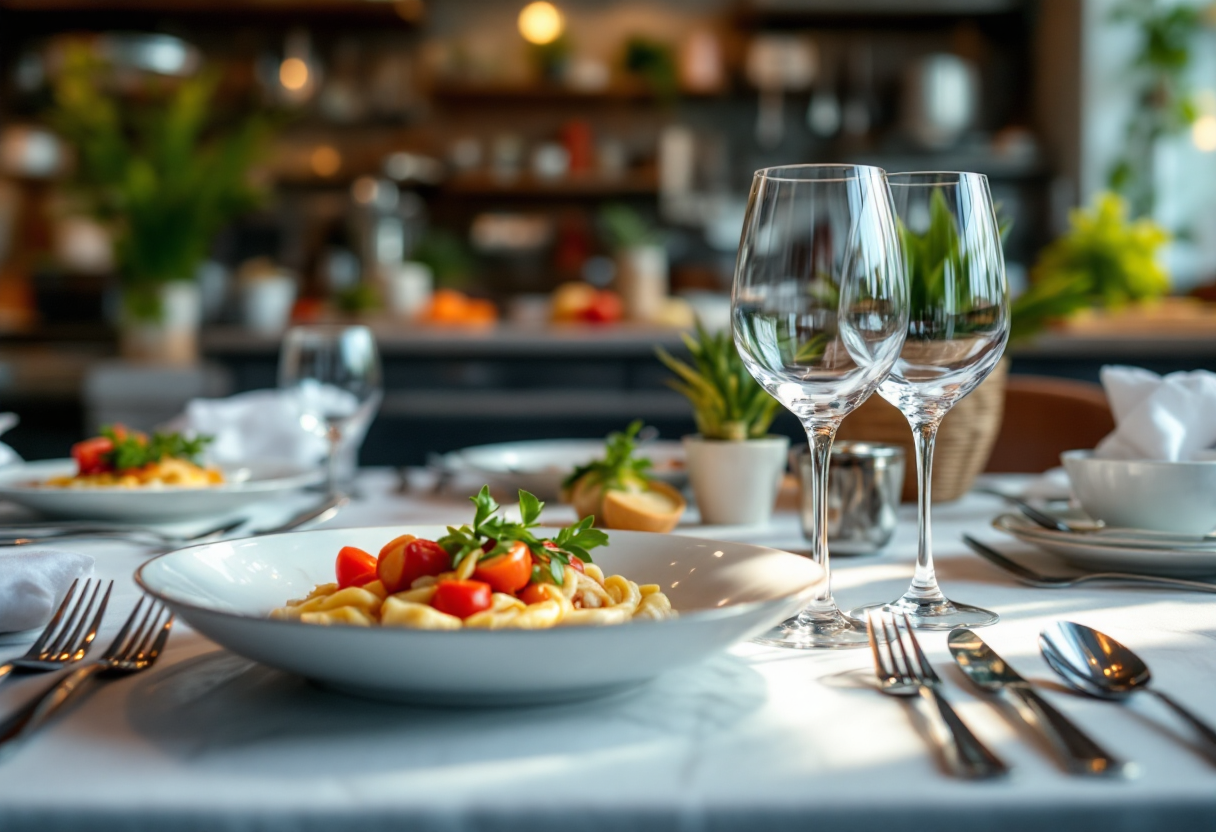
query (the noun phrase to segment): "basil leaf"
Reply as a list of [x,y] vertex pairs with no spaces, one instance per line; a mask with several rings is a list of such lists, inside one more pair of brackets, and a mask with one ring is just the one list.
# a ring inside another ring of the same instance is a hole
[[519,492],[519,503],[522,521],[524,527],[535,525],[539,519],[544,503],[540,501],[531,493],[521,489]]

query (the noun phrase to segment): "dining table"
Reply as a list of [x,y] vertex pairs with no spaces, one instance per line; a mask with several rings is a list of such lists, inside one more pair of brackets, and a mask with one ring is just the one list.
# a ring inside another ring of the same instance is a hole
[[[698,664],[673,669],[640,688],[606,698],[560,704],[475,709],[421,707],[349,697],[233,654],[177,621],[163,657],[147,672],[97,683],[99,687],[0,764],[0,828],[3,832],[229,830],[378,832],[382,830],[754,830],[758,829],[877,830],[1216,830],[1216,771],[1185,724],[1151,696],[1113,702],[1080,697],[1061,686],[1038,652],[1038,634],[1053,621],[1072,620],[1098,628],[1137,651],[1153,670],[1154,684],[1216,724],[1216,596],[1200,592],[1092,585],[1057,590],[1025,587],[965,548],[964,532],[1044,570],[1066,575],[1071,567],[993,531],[991,519],[1006,509],[998,498],[975,491],[956,501],[934,505],[934,548],[938,577],[949,596],[999,612],[1000,622],[979,632],[1056,707],[1118,756],[1136,764],[1127,776],[1103,778],[1067,775],[1046,745],[968,683],[951,661],[944,631],[919,631],[920,641],[963,720],[1012,767],[1007,777],[973,782],[950,777],[939,767],[908,705],[875,689],[870,650],[790,650],[743,643]],[[426,471],[361,470],[353,499],[326,527],[467,523],[472,508],[460,494],[431,488]],[[877,554],[832,559],[833,589],[844,609],[900,596],[912,573],[917,541],[914,506],[904,505],[894,540]],[[116,584],[95,651],[102,651],[141,596],[132,573],[153,554],[143,547],[115,541],[83,540],[58,545],[95,556],[95,574]],[[771,523],[749,528],[681,526],[676,533],[746,541],[808,555],[793,493],[785,491]],[[30,674],[0,683],[0,717],[48,686],[52,674]],[[265,522],[292,514],[317,496],[300,494],[249,510]],[[0,638],[0,661],[21,654],[34,637]],[[981,486],[1016,490],[1025,479],[1007,475],[981,477]],[[555,525],[576,519],[569,506],[551,505],[544,518]]]

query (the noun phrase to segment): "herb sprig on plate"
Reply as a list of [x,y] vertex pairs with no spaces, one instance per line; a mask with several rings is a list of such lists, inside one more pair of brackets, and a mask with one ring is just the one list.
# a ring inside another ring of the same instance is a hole
[[485,560],[508,552],[516,542],[523,542],[532,553],[534,575],[541,578],[547,570],[547,578],[557,585],[562,586],[565,566],[570,564],[571,556],[588,563],[593,561],[589,550],[608,544],[608,534],[592,527],[595,518],[588,517],[570,526],[563,527],[554,538],[539,537],[531,531],[538,526],[544,503],[527,491],[519,490],[520,522],[511,521],[498,514],[500,507],[490,494],[488,486],[483,486],[478,494],[470,498],[476,508],[473,523],[457,527],[449,526],[448,533],[437,541],[452,557],[452,568],[456,569],[467,557]]
[[113,470],[121,471],[139,468],[170,458],[182,459],[197,463],[201,455],[213,437],[202,435],[189,438],[180,433],[153,433],[151,437],[141,433],[112,426],[101,428],[100,435],[110,440],[114,447],[104,455]]

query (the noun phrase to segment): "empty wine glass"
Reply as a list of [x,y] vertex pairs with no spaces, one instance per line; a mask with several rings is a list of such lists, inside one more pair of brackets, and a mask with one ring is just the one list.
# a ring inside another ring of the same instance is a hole
[[330,495],[339,493],[339,461],[344,442],[352,440],[367,427],[382,397],[380,361],[373,333],[365,326],[320,325],[295,327],[284,336],[278,374],[279,388],[296,390],[299,397],[301,427],[325,439],[328,443],[326,466],[326,487]]
[[[902,353],[888,379],[880,386],[880,394],[904,414],[912,429],[917,456],[919,533],[917,561],[912,585],[902,597],[880,608],[907,615],[914,627],[928,629],[983,626],[998,621],[997,613],[948,600],[937,585],[933,563],[931,531],[931,485],[934,442],[941,420],[954,405],[976,387],[1000,361],[1010,330],[1009,303],[999,229],[986,177],[975,173],[924,172],[892,174],[888,177],[899,221],[910,291],[908,332]],[[865,609],[850,612],[852,618],[864,621]]]
[[735,274],[732,305],[734,339],[745,365],[764,388],[802,421],[809,438],[812,466],[813,558],[829,576],[808,608],[758,639],[762,643],[799,648],[837,648],[866,646],[867,634],[843,616],[832,597],[827,539],[827,470],[832,442],[840,421],[878,388],[899,355],[907,329],[906,285],[893,207],[883,171],[875,167],[844,165],[800,165],[759,170],[753,180]]

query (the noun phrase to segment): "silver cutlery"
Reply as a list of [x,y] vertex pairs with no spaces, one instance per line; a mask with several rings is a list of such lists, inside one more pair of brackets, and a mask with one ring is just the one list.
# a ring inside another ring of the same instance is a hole
[[1020,582],[1026,585],[1043,588],[1063,588],[1096,581],[1172,588],[1195,591],[1216,593],[1216,584],[1200,581],[1122,572],[1098,572],[1072,576],[1050,576],[1039,573],[1011,560],[990,547],[967,535],[963,535],[962,539],[970,548],[986,560],[1007,572]]
[[117,539],[146,542],[152,545],[175,547],[207,542],[219,538],[243,525],[248,518],[240,518],[226,522],[192,536],[175,535],[149,527],[125,527],[101,523],[95,524],[81,523],[65,524],[57,528],[49,527],[22,527],[21,530],[33,533],[0,538],[0,546],[18,546],[34,544],[50,540],[81,539]]
[[1200,535],[1191,535],[1145,529],[1132,529],[1106,526],[1097,520],[1085,525],[1072,524],[1058,516],[1042,511],[1021,498],[992,489],[980,488],[977,492],[998,497],[1018,508],[1022,515],[1036,524],[1046,529],[1063,533],[1088,536],[1101,539],[1105,542],[1123,539],[1149,539],[1186,547],[1211,547],[1216,544],[1216,534]]
[[1140,691],[1151,693],[1171,708],[1197,731],[1205,739],[1204,754],[1216,764],[1216,730],[1174,699],[1158,689],[1149,687],[1151,672],[1141,658],[1123,644],[1096,630],[1073,622],[1057,622],[1041,631],[1039,642],[1040,649],[1049,666],[1074,689],[1098,698],[1120,700]]
[[881,692],[898,697],[918,697],[928,705],[927,711],[936,728],[930,735],[947,769],[957,776],[972,779],[990,778],[1008,773],[1008,766],[981,742],[962,721],[941,692],[941,680],[923,653],[906,615],[901,626],[897,618],[888,614],[869,612],[867,616],[869,642]]
[[89,680],[99,677],[117,677],[133,674],[151,667],[160,655],[168,638],[174,618],[162,604],[145,596],[140,600],[102,658],[66,674],[60,681],[0,725],[0,761],[10,754],[65,705],[80,695]]
[[319,525],[331,519],[351,501],[347,495],[336,493],[328,497],[317,505],[300,512],[281,524],[253,531],[249,536],[258,536],[282,533],[295,530],[306,524]]
[[952,631],[948,638],[948,645],[957,665],[978,688],[995,695],[1013,708],[1014,713],[1048,740],[1068,771],[1076,774],[1095,775],[1117,775],[1125,772],[1126,764],[1109,753],[1036,692],[1033,687],[971,630],[963,628]]
[[[58,670],[82,659],[87,655],[104,615],[113,586],[113,581],[86,579],[83,584],[79,579],[73,581],[58,608],[38,638],[24,655],[0,665],[0,681],[17,669],[33,672]],[[98,596],[104,585],[105,591],[98,605]]]

